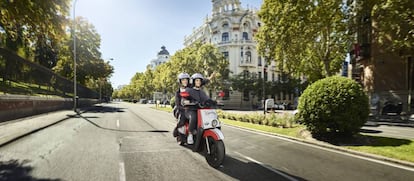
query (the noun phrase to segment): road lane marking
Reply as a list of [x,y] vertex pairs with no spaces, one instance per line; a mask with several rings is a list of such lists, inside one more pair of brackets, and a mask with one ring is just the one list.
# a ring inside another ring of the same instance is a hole
[[[406,170],[410,171],[414,171],[414,168],[394,163],[392,163],[388,161],[383,161],[378,159],[370,158],[358,155],[352,154],[347,152],[335,150],[334,148],[328,148],[318,145],[312,145],[314,144],[299,141],[271,134],[272,133],[267,133],[259,131],[254,131],[229,125],[226,125],[226,127],[237,129],[243,131],[260,135],[275,138],[286,141],[303,145],[308,146],[319,149],[336,153],[353,157],[381,164]],[[354,151],[352,150],[346,150],[349,151]],[[344,148],[339,148],[342,149]]]
[[118,119],[116,123],[117,127],[118,129],[120,125],[120,124],[119,120]]
[[120,181],[126,181],[125,170],[124,162],[120,162],[119,165],[119,171]]
[[272,167],[262,163],[262,162],[256,160],[250,157],[244,155],[238,152],[233,152],[235,153],[247,160],[255,163],[275,173],[284,177],[289,180],[293,181],[297,181],[298,180],[284,173],[273,168]]

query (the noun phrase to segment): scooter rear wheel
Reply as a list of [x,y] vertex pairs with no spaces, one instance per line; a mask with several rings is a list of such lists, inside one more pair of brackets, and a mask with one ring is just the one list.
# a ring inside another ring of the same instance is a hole
[[205,150],[205,156],[207,163],[211,166],[215,168],[217,168],[223,163],[225,156],[225,147],[223,141],[219,140],[216,140],[211,137],[208,137],[208,142],[210,150],[210,155],[207,151],[207,147]]

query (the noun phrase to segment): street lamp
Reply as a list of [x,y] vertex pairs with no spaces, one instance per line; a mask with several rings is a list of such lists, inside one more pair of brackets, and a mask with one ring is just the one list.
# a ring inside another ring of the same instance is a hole
[[77,0],[74,0],[73,7],[73,41],[73,45],[74,63],[74,110],[77,114],[77,82],[76,63],[76,57],[77,59],[76,53],[77,55],[76,48],[76,33],[75,35],[76,27],[76,22],[75,17],[76,17],[75,13],[76,5]]

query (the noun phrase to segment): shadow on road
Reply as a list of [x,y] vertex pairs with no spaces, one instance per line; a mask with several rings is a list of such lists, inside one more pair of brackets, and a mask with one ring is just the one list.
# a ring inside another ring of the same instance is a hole
[[[227,155],[226,154],[222,167],[215,169],[237,180],[250,181],[254,181],[258,180],[262,181],[273,180],[281,181],[285,180],[290,181],[294,180],[301,181],[306,179],[291,175],[285,172],[271,167],[267,165],[261,165],[257,163],[249,161],[245,162],[231,156]],[[182,147],[192,150],[192,146],[185,145]],[[204,157],[205,152],[199,152],[197,153]]]
[[247,181],[252,180],[253,181],[260,180],[305,180],[305,179],[291,175],[287,173],[277,169],[272,168],[269,166],[265,166],[273,169],[271,170],[261,165],[253,162],[243,162],[237,159],[230,156],[226,156],[222,167],[217,170],[229,176],[238,180],[245,180]]
[[81,115],[77,115],[87,121],[89,123],[93,125],[98,128],[105,130],[111,131],[122,132],[134,132],[136,133],[145,132],[162,133],[166,133],[170,131],[164,130],[145,130],[141,131],[133,130],[128,130],[116,129],[103,127],[88,119],[91,118],[99,118],[95,116],[87,117],[83,116],[80,114]]
[[369,146],[392,146],[396,147],[404,145],[408,145],[412,143],[412,141],[407,139],[392,138],[388,137],[370,136],[366,135],[365,138],[369,140]]
[[35,169],[27,164],[31,161],[25,160],[21,161],[14,159],[11,160],[5,161],[0,161],[0,181],[18,180],[31,181],[60,181],[60,179],[42,179],[31,176],[31,172]]
[[[372,147],[379,146],[391,146],[396,147],[404,145],[409,145],[413,142],[412,141],[408,139],[396,138],[377,136],[359,134],[351,136],[342,135],[335,135],[331,133],[326,134],[314,136],[312,137],[320,141],[326,142],[333,145],[340,146],[374,146]],[[363,133],[381,133],[381,131],[366,129],[361,129],[360,132]]]
[[82,109],[81,112],[84,113],[112,113],[121,112],[125,112],[124,109],[126,108],[121,108],[109,106],[96,105],[94,106]]
[[375,133],[382,133],[382,131],[376,130],[366,129],[362,129],[361,127],[360,132],[361,133],[372,133],[370,134]]

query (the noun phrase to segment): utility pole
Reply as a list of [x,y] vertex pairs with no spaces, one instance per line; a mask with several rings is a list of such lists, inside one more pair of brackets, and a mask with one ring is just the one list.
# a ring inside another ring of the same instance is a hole
[[76,46],[76,32],[75,34],[76,28],[76,10],[76,4],[77,0],[74,0],[73,7],[73,41],[73,45],[74,63],[74,99],[74,104],[73,108],[76,113],[78,113],[77,110],[77,75],[76,68],[77,66],[76,61],[77,57]]
[[263,87],[262,85],[263,89],[263,105],[264,115],[266,115],[267,110],[266,106],[265,93],[265,77],[264,79],[265,73],[265,71],[266,67],[265,69],[266,63],[266,59],[263,65],[263,72],[262,70],[263,74],[262,78],[263,82]]

